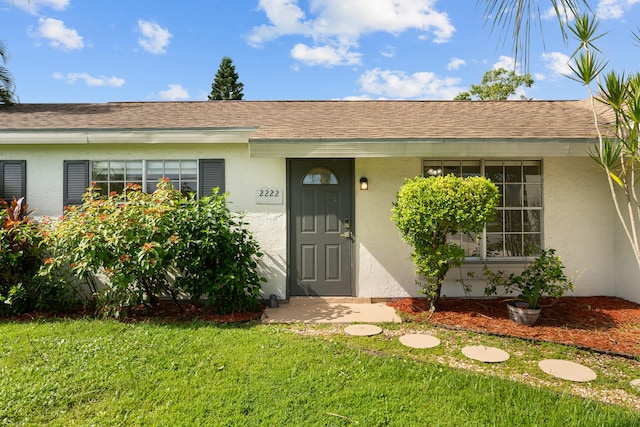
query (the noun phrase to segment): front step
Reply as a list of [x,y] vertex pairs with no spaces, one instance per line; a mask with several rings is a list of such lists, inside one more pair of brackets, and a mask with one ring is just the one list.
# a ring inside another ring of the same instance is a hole
[[376,302],[386,302],[388,299],[365,297],[343,297],[339,296],[335,297],[321,296],[295,296],[289,298],[288,303],[292,305],[300,305],[323,304],[370,304]]

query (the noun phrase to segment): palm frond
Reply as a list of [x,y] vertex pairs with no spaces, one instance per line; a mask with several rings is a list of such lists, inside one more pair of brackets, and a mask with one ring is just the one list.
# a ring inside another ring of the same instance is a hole
[[[532,27],[537,23],[542,30],[542,18],[543,14],[538,0],[477,0],[477,4],[483,3],[484,7],[484,18],[485,22],[491,21],[491,32],[500,31],[504,43],[511,39],[513,52],[516,61],[521,60],[526,73],[529,69],[529,63]],[[567,29],[569,18],[580,15],[581,5],[590,11],[590,7],[587,0],[550,0],[551,6],[556,14],[563,38],[565,42],[569,39]]]
[[0,58],[3,60],[0,64],[0,102],[9,105],[15,103],[15,98],[14,94],[15,88],[13,81],[13,77],[7,68],[2,64],[6,63],[9,57],[6,47],[6,44],[0,40]]
[[639,27],[636,32],[632,32],[632,36],[635,41],[635,43],[634,44],[639,47],[640,47],[640,27]]

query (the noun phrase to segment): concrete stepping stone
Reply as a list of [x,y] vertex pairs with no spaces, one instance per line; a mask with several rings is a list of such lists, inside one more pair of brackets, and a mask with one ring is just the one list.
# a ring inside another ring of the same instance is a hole
[[597,376],[595,372],[586,366],[573,362],[565,360],[553,359],[547,359],[539,362],[538,365],[545,373],[561,379],[577,382],[587,382],[595,380]]
[[638,388],[640,388],[640,379],[635,379],[630,382],[631,387],[632,386]]
[[467,346],[462,349],[462,353],[468,358],[488,363],[496,363],[503,362],[509,359],[510,355],[503,350],[493,347],[488,347],[479,345],[477,346]]
[[431,335],[425,334],[408,334],[400,337],[399,340],[402,344],[408,347],[423,349],[426,348],[431,348],[435,347],[439,345],[441,341],[437,338]]
[[383,331],[379,326],[366,324],[356,324],[348,326],[344,329],[344,332],[350,335],[355,336],[371,336],[379,334]]

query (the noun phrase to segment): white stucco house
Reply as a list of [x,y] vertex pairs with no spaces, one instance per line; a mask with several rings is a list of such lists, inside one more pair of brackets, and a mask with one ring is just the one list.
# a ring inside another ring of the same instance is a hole
[[[594,122],[587,103],[580,101],[222,101],[214,102],[188,102],[80,104],[23,104],[0,107],[0,197],[25,196],[37,215],[60,216],[65,205],[77,203],[91,180],[112,191],[121,189],[126,182],[138,182],[151,191],[159,176],[167,176],[180,186],[207,195],[216,185],[228,192],[232,210],[244,211],[265,254],[262,273],[269,279],[262,289],[265,296],[344,295],[376,299],[419,295],[409,249],[390,220],[392,203],[404,179],[424,174],[481,174],[490,177],[504,193],[498,219],[489,224],[478,241],[462,241],[469,254],[463,269],[451,271],[442,293],[448,296],[463,296],[463,288],[455,279],[486,264],[497,269],[517,268],[542,247],[554,247],[576,282],[575,295],[610,295],[640,302],[640,275],[614,212],[604,177],[587,152],[589,145],[595,142]],[[480,295],[484,287],[477,283],[472,294]]]

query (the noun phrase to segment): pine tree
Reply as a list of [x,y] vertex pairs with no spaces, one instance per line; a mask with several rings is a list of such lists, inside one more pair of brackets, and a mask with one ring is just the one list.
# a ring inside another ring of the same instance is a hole
[[213,83],[211,93],[208,97],[209,100],[242,100],[244,95],[243,92],[244,84],[238,81],[239,76],[236,72],[231,57],[223,57]]

